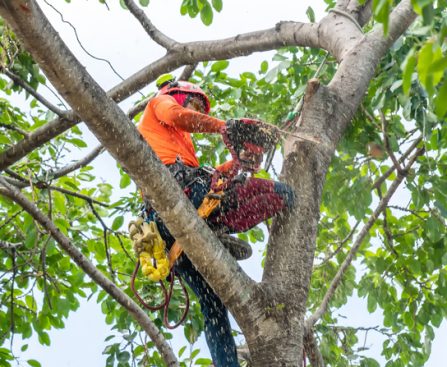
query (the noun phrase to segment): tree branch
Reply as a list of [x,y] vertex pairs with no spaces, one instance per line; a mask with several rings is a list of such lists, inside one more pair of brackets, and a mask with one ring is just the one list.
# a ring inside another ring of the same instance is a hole
[[319,349],[317,341],[314,335],[313,331],[310,331],[305,333],[304,340],[304,347],[306,354],[307,357],[311,363],[312,367],[325,367],[325,363],[322,355],[320,350]]
[[22,243],[12,243],[1,240],[0,241],[0,249],[5,250],[17,249],[23,245]]
[[[326,293],[318,310],[306,320],[306,329],[310,330],[313,325],[320,319],[327,310],[329,303],[333,296],[343,277],[363,242],[363,241],[378,218],[380,214],[386,207],[389,201],[397,189],[404,179],[406,175],[399,175],[392,184],[386,194],[379,203],[377,207],[357,237],[350,251],[334,277]],[[410,160],[408,164],[404,167],[404,171],[406,174],[419,156],[423,153],[424,149],[419,149]]]
[[165,166],[160,161],[123,112],[106,94],[73,55],[50,24],[34,0],[24,1],[29,10],[25,14],[17,2],[10,0],[0,2],[0,14],[13,28],[15,33],[45,72],[48,78],[58,91],[80,115],[94,134],[128,173],[163,219],[172,234],[182,246],[190,259],[227,306],[236,313],[245,317],[237,319],[242,323],[252,323],[250,301],[258,288],[255,282],[248,277],[202,219],[198,217],[196,211]]
[[[394,172],[396,167],[394,165],[388,169],[385,173],[383,173],[381,177],[374,182],[371,188],[371,190],[375,190],[376,189]],[[413,143],[407,150],[397,161],[400,164],[406,159],[410,156],[417,147],[422,140],[422,137],[420,137],[416,139]]]
[[47,230],[64,251],[65,250],[74,262],[113,298],[127,310],[142,327],[152,340],[168,366],[179,366],[176,358],[171,348],[157,327],[140,307],[128,296],[107,278],[79,251],[77,247],[73,245],[69,239],[63,235],[50,219],[46,216],[17,189],[7,183],[4,178],[0,177],[0,183],[5,190],[0,191],[4,195],[8,197],[19,205],[26,211],[43,227]]
[[392,161],[395,168],[399,174],[403,174],[402,169],[391,148],[390,145],[387,133],[387,121],[384,113],[381,109],[380,113],[382,130],[385,149],[391,160]]
[[14,179],[6,177],[0,176],[4,178],[9,184],[14,186],[17,188],[22,189],[26,187],[31,186],[35,187],[39,189],[43,189],[57,191],[67,195],[79,198],[89,203],[93,203],[99,205],[103,207],[109,207],[109,204],[101,202],[92,198],[89,196],[76,192],[70,190],[55,186],[50,185],[46,182],[40,181],[35,182],[31,180],[29,181],[14,172],[10,170],[6,170],[6,173],[10,174]]
[[27,83],[18,76],[12,72],[5,68],[0,66],[0,71],[10,78],[14,83],[20,86],[37,100],[43,105],[60,117],[63,118],[68,118],[67,111],[62,110],[50,102],[44,97],[40,94]]
[[183,80],[187,81],[192,75],[197,67],[198,63],[197,63],[190,65],[186,65],[180,76],[179,75],[178,80]]
[[[361,34],[357,31],[358,35],[353,38],[354,26],[344,26],[339,21],[335,32],[333,28],[333,23],[330,17],[326,17],[319,23],[280,22],[274,28],[238,35],[234,37],[218,40],[185,43],[176,45],[163,57],[145,67],[114,87],[108,92],[108,96],[118,103],[125,99],[157,78],[160,74],[169,72],[183,65],[190,65],[202,61],[228,59],[287,46],[320,47],[330,51],[338,60],[342,59],[342,54],[352,46]],[[23,140],[0,155],[0,170],[12,164],[39,146],[70,128],[80,121],[79,119],[72,122],[56,119],[32,133],[29,140]],[[350,36],[347,46],[340,42],[344,38],[340,35],[342,31]],[[67,118],[74,121],[75,117],[72,111]]]
[[146,15],[143,10],[138,7],[133,0],[123,0],[129,10],[140,23],[148,35],[157,43],[161,46],[168,50],[175,46],[178,42],[168,37],[156,28],[150,20]]
[[342,124],[332,127],[338,135],[337,142],[354,115],[362,99],[370,81],[374,75],[378,64],[389,48],[406,30],[416,18],[411,4],[411,0],[402,0],[394,9],[390,15],[388,36],[384,36],[383,25],[378,25],[369,33],[353,40],[345,45],[345,51],[341,53],[341,62],[337,71],[332,80],[328,86],[329,90],[343,102],[335,107],[338,111],[337,114],[344,116]]
[[78,169],[86,166],[92,162],[95,158],[105,150],[103,146],[99,145],[95,148],[88,154],[85,157],[78,161],[70,164],[58,170],[51,173],[51,177],[52,179],[56,179],[65,176],[70,173]]
[[26,138],[29,136],[29,133],[13,125],[6,124],[2,123],[0,123],[0,127],[2,127],[8,130],[15,131],[22,135]]

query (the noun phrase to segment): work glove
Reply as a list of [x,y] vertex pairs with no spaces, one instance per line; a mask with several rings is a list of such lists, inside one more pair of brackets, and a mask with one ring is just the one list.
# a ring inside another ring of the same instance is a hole
[[280,136],[279,131],[275,126],[253,119],[244,118],[242,119],[229,119],[222,130],[223,139],[230,151],[234,159],[240,164],[243,171],[250,172],[256,172],[259,168],[262,161],[263,154],[276,144]]
[[147,252],[151,253],[154,245],[154,242],[157,238],[157,233],[155,233],[153,228],[151,227],[149,223],[145,222],[142,217],[139,217],[134,220],[130,222],[128,227],[129,231],[129,236],[133,243],[133,248],[137,256],[142,252]]

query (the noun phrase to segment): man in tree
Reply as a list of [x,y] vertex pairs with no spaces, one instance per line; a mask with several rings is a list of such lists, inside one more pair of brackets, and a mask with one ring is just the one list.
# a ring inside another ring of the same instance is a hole
[[[206,219],[211,228],[219,234],[243,232],[293,205],[294,195],[290,187],[282,183],[240,175],[236,177],[238,171],[254,173],[259,169],[263,152],[277,140],[276,131],[256,120],[245,119],[225,121],[209,116],[210,102],[204,91],[194,84],[183,81],[169,81],[161,84],[159,94],[148,103],[138,128],[143,137],[174,176],[197,209],[211,189],[218,191],[223,190],[220,206]],[[206,338],[212,358],[216,366],[238,366],[236,349],[226,309],[220,300],[186,256],[182,254],[176,262],[175,270],[189,285],[197,296],[204,316]],[[205,133],[222,133],[234,159],[218,166],[211,177],[210,171],[199,167],[190,133]],[[150,205],[146,205],[147,221],[155,221],[168,249],[176,242]],[[233,249],[231,253],[237,257],[238,252]],[[218,184],[217,178],[221,179]]]

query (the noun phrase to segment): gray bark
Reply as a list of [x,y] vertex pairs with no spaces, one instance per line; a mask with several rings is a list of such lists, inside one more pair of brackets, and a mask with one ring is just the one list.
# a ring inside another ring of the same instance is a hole
[[[151,78],[164,68],[160,65],[178,66],[204,60],[213,60],[246,55],[252,52],[288,45],[297,45],[325,48],[341,63],[337,72],[328,87],[315,80],[310,81],[307,89],[298,133],[319,137],[321,145],[290,137],[286,143],[286,157],[283,170],[283,179],[295,188],[298,202],[292,212],[277,218],[272,228],[262,283],[258,284],[251,280],[225,250],[204,222],[198,218],[193,207],[185,198],[179,187],[137,132],[125,115],[88,74],[62,42],[33,0],[21,1],[4,0],[0,5],[0,14],[6,19],[53,84],[109,152],[127,171],[159,213],[176,239],[181,243],[187,254],[234,315],[246,338],[254,366],[296,366],[301,363],[304,331],[305,307],[313,261],[322,190],[326,173],[338,142],[357,109],[379,62],[390,46],[408,27],[415,18],[409,0],[402,1],[396,8],[390,18],[389,34],[385,38],[380,26],[365,36],[351,19],[336,13],[330,13],[317,24],[279,23],[275,29],[250,33],[226,40],[175,45],[164,58],[151,65]],[[339,5],[362,23],[369,18],[367,9],[347,8],[356,2],[340,1]],[[142,77],[141,71],[133,76],[133,80],[148,80],[146,69]],[[120,99],[131,93],[123,88],[120,92],[112,91]],[[26,14],[18,4],[26,5],[29,10]],[[145,83],[134,82],[134,88]]]

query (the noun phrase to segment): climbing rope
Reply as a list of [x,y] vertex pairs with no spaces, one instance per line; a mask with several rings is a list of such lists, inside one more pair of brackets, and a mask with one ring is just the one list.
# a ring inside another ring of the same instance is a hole
[[336,14],[341,15],[347,18],[353,22],[355,26],[359,29],[359,31],[363,33],[363,29],[362,28],[356,19],[350,14],[342,10],[334,8],[333,8],[329,10],[329,14],[331,12]]
[[[166,244],[159,232],[155,221],[147,222],[140,216],[136,220],[129,223],[129,231],[133,244],[134,250],[138,257],[130,282],[131,289],[136,297],[143,306],[152,311],[163,309],[163,323],[169,329],[173,329],[179,326],[185,319],[189,310],[189,297],[186,288],[181,280],[169,266],[169,260],[166,254]],[[154,282],[158,281],[162,289],[164,301],[158,305],[149,305],[140,295],[135,286],[135,282],[140,266],[145,277]],[[177,277],[181,286],[186,302],[185,309],[179,321],[173,325],[169,324],[168,315],[169,306],[172,296],[175,279]],[[163,280],[170,275],[169,284],[169,290],[167,290]]]
[[[296,121],[298,116],[297,126],[301,125],[300,124],[300,119],[301,113],[304,103],[304,93],[298,101],[295,106],[293,110],[289,112],[284,122],[280,125],[279,131],[285,135],[295,136],[295,134],[285,131],[293,126],[291,125]],[[272,165],[273,158],[277,147],[273,146],[267,153],[266,159],[264,167],[265,171],[268,171]],[[318,78],[324,67],[329,56],[328,50],[325,55],[318,68],[314,74],[312,78]],[[301,136],[297,134],[296,137],[305,140],[316,142],[315,140],[305,136]]]
[[[131,279],[130,284],[131,289],[138,301],[147,309],[151,311],[157,311],[163,309],[163,323],[166,328],[170,329],[174,329],[180,325],[185,319],[188,313],[190,302],[187,290],[181,278],[175,272],[173,268],[175,263],[182,253],[183,249],[178,242],[174,242],[168,256],[166,253],[166,244],[159,232],[155,221],[145,222],[142,217],[138,217],[136,220],[129,223],[129,233],[133,243],[134,250],[138,257]],[[158,281],[162,289],[164,301],[157,305],[150,305],[140,295],[135,286],[135,282],[140,266],[146,278],[152,281]],[[173,292],[175,278],[177,278],[182,289],[182,292],[185,298],[185,309],[178,322],[172,325],[169,323],[168,316],[169,306]],[[201,218],[205,219],[219,206],[221,199],[222,191],[216,192],[212,189],[205,198],[197,211]],[[169,290],[167,290],[163,280],[169,276]],[[222,180],[218,180],[216,184],[222,186]]]

